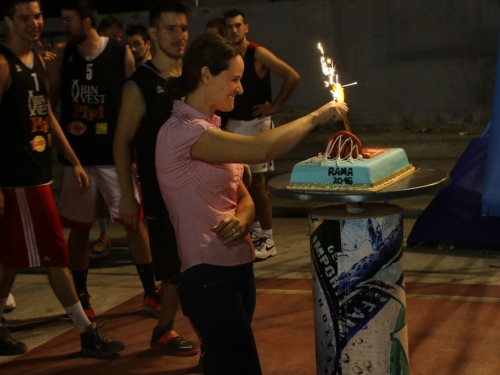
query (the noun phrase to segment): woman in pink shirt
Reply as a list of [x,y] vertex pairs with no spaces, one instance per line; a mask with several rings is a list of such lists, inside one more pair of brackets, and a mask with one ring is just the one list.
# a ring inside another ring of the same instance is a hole
[[156,153],[156,167],[160,188],[176,232],[181,268],[179,288],[182,309],[200,335],[205,352],[204,374],[225,375],[262,374],[251,325],[256,300],[255,281],[253,271],[254,252],[248,230],[254,218],[254,205],[242,181],[243,163],[256,164],[272,160],[288,152],[315,127],[331,119],[340,120],[347,111],[346,105],[331,102],[309,115],[256,136],[245,136],[221,131],[219,117],[214,114],[217,110],[225,112],[233,109],[235,96],[244,92],[240,82],[244,67],[240,52],[227,40],[215,34],[205,34],[194,40],[184,55],[182,76],[168,79],[167,88],[175,100],[185,97],[185,102],[178,100],[174,102],[172,115],[158,133]]

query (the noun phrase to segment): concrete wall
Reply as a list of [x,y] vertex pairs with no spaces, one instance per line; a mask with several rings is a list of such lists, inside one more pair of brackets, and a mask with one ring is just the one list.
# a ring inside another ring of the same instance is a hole
[[[320,67],[317,43],[322,42],[326,55],[334,57],[342,84],[357,81],[358,85],[345,89],[346,99],[351,109],[351,123],[356,124],[394,124],[417,125],[486,123],[491,114],[498,45],[500,6],[498,0],[348,0],[302,0],[232,4],[245,11],[250,28],[248,39],[264,45],[298,71],[302,79],[286,106],[315,108],[330,99],[329,91],[324,87]],[[191,9],[189,20],[191,40],[203,32],[206,21],[222,14],[229,6],[203,6]],[[147,23],[147,13],[120,14],[126,23],[141,22]],[[46,30],[59,30],[59,20],[46,20]],[[273,77],[273,93],[279,92],[281,81]]]
[[[486,123],[491,113],[498,45],[500,10],[498,2],[485,0],[422,0],[418,1],[396,0],[311,1],[285,1],[262,4],[247,4],[243,7],[250,25],[249,40],[261,43],[296,69],[303,79],[286,105],[312,108],[320,105],[331,97],[322,82],[317,44],[321,42],[327,54],[335,59],[342,83],[357,81],[358,85],[345,89],[346,99],[351,109],[351,123],[421,124]],[[206,21],[222,13],[226,8],[196,8],[191,15],[191,36],[197,35]],[[276,79],[273,83],[274,94],[279,90],[280,81]]]

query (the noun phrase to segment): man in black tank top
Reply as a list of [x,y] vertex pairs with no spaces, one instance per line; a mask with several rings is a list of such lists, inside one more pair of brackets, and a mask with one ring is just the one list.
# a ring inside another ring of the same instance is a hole
[[[109,236],[109,231],[110,219],[109,210],[100,192],[97,192],[96,201],[95,216],[98,220],[100,231],[100,236],[92,248],[91,252],[91,256],[98,257],[104,255],[111,245],[111,239]],[[124,25],[118,18],[112,15],[110,15],[101,21],[97,29],[99,35],[114,39],[120,42],[122,41]]]
[[[255,135],[273,127],[270,116],[278,110],[285,102],[293,91],[300,78],[296,71],[265,48],[257,44],[248,41],[246,35],[248,28],[244,13],[238,9],[231,9],[225,12],[224,17],[226,36],[243,54],[245,67],[241,82],[244,92],[235,98],[234,109],[229,114],[224,114],[224,118],[229,119],[225,128],[230,132],[247,135]],[[256,217],[252,231],[252,240],[254,244],[256,258],[263,260],[276,254],[276,247],[274,243],[272,229],[272,206],[266,188],[265,172],[274,169],[272,162],[258,165],[249,165],[252,172],[252,183],[248,190],[251,195],[255,205]],[[270,72],[274,72],[284,79],[281,89],[276,98],[272,101]]]
[[[60,154],[59,161],[62,166],[60,199],[57,207],[64,227],[72,228],[68,240],[71,257],[71,269],[76,288],[86,312],[90,318],[95,316],[87,289],[87,278],[89,263],[89,235],[93,220],[97,189],[101,192],[109,209],[112,220],[119,220],[119,210],[120,192],[113,158],[112,145],[121,99],[123,84],[135,69],[133,56],[127,47],[114,40],[99,36],[96,29],[96,8],[91,0],[68,0],[62,7],[63,30],[68,37],[68,43],[62,43],[56,46],[55,51],[58,57],[49,66],[48,70],[51,87],[51,102],[54,107],[61,97],[61,125],[68,139],[88,174],[91,182],[89,191],[79,196],[65,173],[67,161]],[[143,309],[158,314],[160,307],[160,299],[156,289],[149,245],[146,231],[141,218],[136,223],[124,225],[129,241],[129,249],[137,268],[144,290]],[[138,191],[135,199],[139,199]]]
[[165,292],[157,327],[154,328],[150,343],[151,347],[176,355],[194,355],[200,351],[195,345],[179,336],[173,331],[175,313],[179,304],[179,298],[177,288],[177,277],[180,271],[180,262],[178,257],[175,233],[162,197],[156,176],[155,161],[156,140],[158,131],[170,116],[172,108],[172,102],[164,88],[167,77],[180,75],[182,60],[188,37],[188,27],[185,7],[179,3],[170,0],[155,3],[150,11],[150,25],[151,35],[155,45],[155,52],[151,59],[142,63],[126,83],[114,143],[115,164],[120,182],[121,193],[120,214],[124,223],[135,224],[140,213],[140,207],[134,198],[130,175],[131,157],[131,148],[135,153],[143,199],[143,206],[148,222],[148,229],[156,279],[162,281]]
[[[3,268],[0,277],[0,314],[2,314],[18,267],[45,267],[53,290],[70,318],[79,330],[83,355],[98,358],[109,356],[123,349],[124,345],[99,331],[88,319],[79,301],[68,267],[68,251],[51,191],[52,176],[51,169],[51,143],[55,145],[67,161],[82,193],[88,188],[88,178],[80,162],[71,148],[52,112],[48,98],[48,89],[43,60],[32,52],[34,43],[39,40],[43,27],[43,18],[38,1],[15,0],[2,0],[4,19],[8,27],[4,45],[0,45],[0,256]],[[22,354],[27,350],[26,345],[12,338],[7,328],[0,326],[0,355],[11,355]]]

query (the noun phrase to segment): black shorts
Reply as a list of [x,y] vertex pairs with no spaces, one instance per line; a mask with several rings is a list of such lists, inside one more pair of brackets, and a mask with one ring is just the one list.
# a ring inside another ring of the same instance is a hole
[[169,218],[155,219],[157,218],[147,218],[147,224],[152,258],[156,281],[168,281],[180,274],[180,262],[177,251],[177,244],[174,229]]

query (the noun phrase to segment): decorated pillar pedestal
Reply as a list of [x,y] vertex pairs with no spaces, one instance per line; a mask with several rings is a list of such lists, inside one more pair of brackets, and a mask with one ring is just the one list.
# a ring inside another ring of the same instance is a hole
[[403,250],[403,224],[402,209],[395,205],[372,203],[366,203],[352,210],[352,204],[323,207],[309,214],[315,325],[317,375],[354,375],[369,374],[400,375],[409,374],[408,347],[406,315],[406,303],[402,262]]

